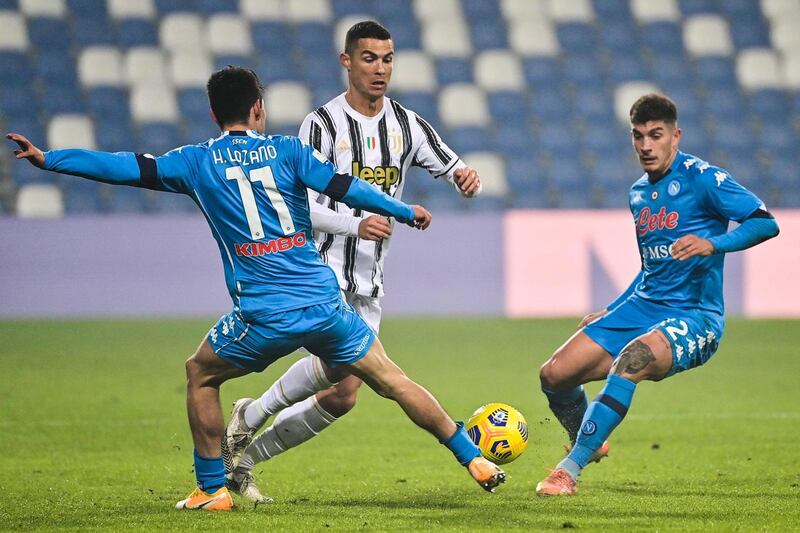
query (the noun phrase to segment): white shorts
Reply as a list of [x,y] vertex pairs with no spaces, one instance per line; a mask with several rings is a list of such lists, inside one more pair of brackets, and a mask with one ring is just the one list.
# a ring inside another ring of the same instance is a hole
[[360,295],[355,293],[341,291],[344,298],[362,318],[373,331],[378,334],[381,318],[382,311],[379,298]]

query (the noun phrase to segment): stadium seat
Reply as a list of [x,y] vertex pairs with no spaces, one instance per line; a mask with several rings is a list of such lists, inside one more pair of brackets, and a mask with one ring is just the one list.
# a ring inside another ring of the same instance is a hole
[[764,89],[751,92],[749,96],[749,108],[754,115],[765,121],[776,121],[785,118],[787,114],[791,109],[791,103],[785,92],[779,89]]
[[615,89],[614,96],[614,111],[618,121],[626,126],[629,122],[629,112],[632,105],[639,97],[652,92],[658,92],[658,87],[650,82],[644,81],[633,81],[621,84]]
[[204,89],[196,88],[189,88],[178,91],[178,103],[180,111],[180,115],[185,118],[195,118],[208,119],[210,106],[207,94]]
[[684,16],[690,16],[704,14],[714,14],[718,13],[718,7],[715,0],[679,0],[679,4],[680,10]]
[[[326,55],[332,61],[339,56],[333,46],[334,45],[333,30],[329,24],[320,22],[304,22],[295,26],[294,37],[295,35],[295,43],[307,56],[314,55]],[[343,48],[343,40],[340,46]]]
[[523,92],[515,91],[492,91],[487,94],[489,108],[492,119],[498,128],[511,124],[512,125],[525,124],[528,118],[527,101],[526,96]]
[[304,84],[286,81],[273,83],[267,89],[265,102],[268,115],[268,121],[276,126],[284,126],[289,125],[295,127],[299,126],[307,114],[312,111],[310,91]]
[[127,51],[123,59],[123,76],[126,84],[130,86],[137,85],[146,85],[152,83],[162,83],[169,78],[163,49],[156,47],[134,47]]
[[748,155],[753,155],[754,149],[753,137],[747,125],[740,119],[732,119],[724,120],[719,120],[713,140],[713,146],[715,150],[728,157],[732,155],[738,155],[744,157]]
[[[331,59],[337,56],[333,54],[329,56],[317,55],[306,56],[303,65],[304,73],[300,79],[304,79],[308,86],[317,89],[331,90],[341,92],[345,86],[341,83],[343,67],[336,61]],[[392,87],[398,87],[398,78],[401,86],[409,83],[424,86],[435,86],[435,78],[431,67],[431,78],[420,79],[424,76],[414,76],[414,68],[410,69],[409,75],[405,74],[406,69],[402,68],[395,70],[392,76]],[[401,59],[401,64],[405,65],[405,60]],[[406,57],[404,52],[402,58]],[[419,72],[426,72],[424,69]],[[419,65],[420,68],[425,68]]]
[[504,197],[508,195],[509,191],[508,183],[506,179],[504,164],[503,160],[494,153],[488,152],[476,151],[462,154],[462,160],[469,166],[473,168],[479,169],[483,189],[481,195],[489,197]]
[[654,2],[651,0],[631,0],[631,10],[635,18],[641,23],[646,23],[658,21],[678,22],[681,17],[680,11],[676,0],[661,0]]
[[134,151],[137,147],[132,135],[133,128],[130,121],[127,115],[119,118],[95,117],[95,135],[99,150],[114,152],[121,151]]
[[512,195],[525,195],[529,193],[534,193],[544,200],[536,207],[546,207],[546,194],[541,194],[546,187],[546,179],[540,162],[525,154],[519,155],[515,157],[510,157],[505,160],[506,180]]
[[284,9],[282,0],[239,0],[239,9],[242,15],[247,19],[253,22],[274,21],[284,21]]
[[107,0],[107,8],[110,16],[115,20],[130,19],[154,19],[156,14],[154,0],[139,0],[132,2],[129,0]]
[[[426,54],[418,50],[402,50],[397,53],[395,60],[395,67],[398,67],[393,71],[391,83],[394,90],[403,91],[433,91],[436,87],[436,75],[431,57]],[[326,57],[325,62],[333,63]],[[337,64],[337,71],[340,68]]]
[[148,122],[141,125],[138,132],[138,140],[136,143],[136,151],[150,153],[157,156],[165,153],[181,145],[181,139],[178,128],[173,123],[159,122]]
[[200,16],[193,14],[179,12],[169,14],[162,19],[159,30],[159,34],[161,46],[170,52],[187,51],[194,52],[205,50],[206,46],[206,36],[204,23]]
[[490,134],[486,128],[474,126],[467,126],[449,129],[445,136],[447,144],[455,151],[460,154],[477,151],[490,150],[494,150],[494,143]]
[[476,87],[470,84],[452,84],[442,88],[438,97],[439,114],[444,124],[448,127],[471,126],[488,126],[490,122],[485,94]]
[[626,19],[611,19],[600,26],[599,31],[599,41],[601,45],[607,49],[614,55],[618,55],[626,57],[632,53],[638,53],[638,49],[640,45],[639,32],[638,28],[633,22]]
[[513,51],[523,56],[546,56],[555,57],[559,52],[560,48],[554,25],[548,19],[513,19],[509,21],[509,42]]
[[[608,64],[608,78],[611,84],[617,84],[644,79],[651,79],[650,70],[647,64],[640,57],[631,54],[626,56],[620,55],[612,55]],[[660,64],[657,68],[664,68]]]
[[87,103],[89,111],[96,120],[99,117],[106,117],[116,120],[128,119],[129,113],[128,105],[129,97],[128,92],[123,89],[115,87],[97,87],[88,91]]
[[441,86],[457,83],[473,83],[473,74],[474,68],[472,64],[471,58],[444,57],[436,59],[436,75],[435,80]]
[[188,12],[196,9],[195,0],[155,0],[157,12],[164,14],[170,14],[176,12]]
[[121,57],[117,47],[89,47],[82,50],[78,58],[78,75],[82,85],[88,88],[99,86],[105,86],[116,87],[122,85],[123,78]]
[[48,125],[47,136],[47,144],[48,150],[71,148],[96,149],[96,144],[93,123],[89,117],[82,115],[58,115],[52,117]]
[[506,28],[504,22],[498,18],[483,20],[470,20],[470,32],[473,46],[475,50],[508,49],[508,42]]
[[409,91],[399,92],[392,94],[392,98],[396,100],[400,105],[422,117],[432,125],[435,129],[440,130],[439,126],[441,122],[438,110],[436,97],[432,92],[422,91]]
[[337,19],[347,16],[354,15],[359,15],[367,13],[374,13],[375,9],[375,2],[372,0],[335,0],[332,4],[334,18]]
[[284,7],[287,21],[297,23],[314,21],[323,22],[331,22],[333,14],[330,0],[285,0]]
[[781,72],[786,88],[795,90],[796,91],[800,90],[800,54],[785,57],[781,65]]
[[[213,123],[209,115],[202,117],[197,116],[189,118],[185,120],[183,134],[179,142],[182,145],[192,145],[206,142],[208,139],[213,138],[219,135],[219,127]],[[269,133],[271,133],[271,126],[268,124]]]
[[29,43],[25,21],[19,13],[11,11],[0,11],[0,50],[17,50],[24,51],[28,49]]
[[258,63],[253,60],[253,56],[251,55],[225,54],[227,55],[217,55],[214,59],[212,69],[213,72],[224,68],[230,65],[251,69],[257,72]]
[[71,34],[69,27],[64,19],[48,17],[36,17],[28,20],[28,34],[32,48],[36,48],[38,53],[49,53],[53,51],[58,51],[66,54],[72,46]]
[[64,212],[64,205],[62,195],[60,189],[54,185],[44,184],[29,184],[23,186],[18,190],[15,208],[16,215],[21,218],[59,218],[63,216]]
[[778,20],[795,19],[800,18],[800,3],[793,0],[762,0],[760,1],[762,13],[773,23]]
[[[299,81],[303,79],[303,74],[299,69],[299,65],[293,55],[275,54],[270,54],[258,54],[258,61],[256,70],[262,82],[268,85],[280,81]],[[329,80],[331,84],[336,84],[337,87],[341,87],[340,76],[333,80]]]
[[33,72],[30,59],[28,55],[24,53],[16,51],[4,51],[0,50],[0,81],[5,85],[11,85],[20,90],[30,90],[33,80]]
[[614,126],[615,118],[610,103],[612,99],[610,92],[604,88],[586,88],[576,91],[572,104],[572,109],[574,118],[579,119],[584,123],[605,123]]
[[252,24],[251,36],[257,51],[264,54],[269,53],[286,53],[287,43],[291,43],[294,40],[292,28],[287,24],[277,21],[260,21]]
[[200,87],[205,87],[209,77],[212,74],[213,66],[208,55],[201,50],[196,51],[182,50],[172,54],[170,64],[171,79],[177,88]]
[[109,19],[104,11],[99,11],[92,17],[85,16],[81,17],[73,17],[71,26],[73,42],[80,47],[101,46],[110,46],[115,44],[115,33]]
[[578,22],[589,23],[594,20],[594,10],[593,5],[590,0],[574,0],[566,1],[552,0],[547,3],[548,14],[553,21],[559,23],[565,23]]
[[526,83],[531,90],[544,90],[559,89],[563,82],[562,78],[561,63],[557,59],[550,57],[531,57],[523,60],[523,69]]
[[595,14],[604,26],[605,25],[616,20],[632,21],[633,19],[629,0],[593,0],[593,9]]
[[428,0],[412,0],[414,14],[418,20],[422,23],[433,20],[460,17],[464,16],[459,0],[437,0],[435,3]]
[[111,186],[72,176],[66,176],[62,178],[62,184],[64,207],[65,214],[88,214],[102,212],[107,210],[107,202],[106,195]]
[[502,90],[521,91],[525,88],[521,65],[517,57],[508,50],[486,50],[478,54],[474,61],[474,72],[477,85],[487,91],[498,91]]
[[741,51],[737,58],[736,69],[737,77],[740,85],[749,90],[768,89],[781,87],[783,85],[781,77],[778,55],[775,51],[765,48],[751,49]]
[[556,31],[561,48],[569,53],[576,54],[590,54],[594,52],[597,47],[597,39],[594,27],[590,23],[573,22],[558,25]]
[[599,57],[590,52],[575,52],[564,55],[563,74],[564,80],[578,86],[588,85],[597,87],[605,85],[605,74]]
[[123,19],[118,22],[116,30],[117,38],[117,44],[122,47],[156,47],[159,43],[159,39],[158,32],[155,25],[152,20],[138,19]]
[[[115,213],[122,213],[126,214],[146,212],[151,204],[151,197],[146,190],[140,188],[127,186],[118,186],[112,188],[109,201],[111,211]],[[163,196],[169,193],[162,193]]]
[[549,20],[550,16],[547,4],[541,0],[500,0],[500,10],[504,18],[510,22],[515,20],[530,19],[545,19]]
[[64,18],[67,12],[66,5],[64,0],[19,0],[19,9],[20,13],[27,17],[51,17]]
[[558,122],[565,119],[571,106],[571,102],[562,86],[538,89],[530,95],[530,100],[529,107],[532,119],[541,122]]
[[423,48],[429,53],[437,57],[468,57],[472,51],[468,29],[462,16],[451,19],[435,19],[422,22],[422,40]]
[[770,30],[766,20],[759,14],[750,17],[730,18],[728,20],[734,45],[737,50],[748,48],[766,47],[770,46]]
[[139,123],[148,122],[174,122],[178,120],[177,105],[174,90],[170,86],[163,84],[133,85],[130,94],[130,106],[132,119]]
[[246,55],[252,53],[253,49],[253,44],[250,35],[250,28],[243,18],[232,14],[227,13],[223,14],[216,14],[209,17],[206,27],[204,41],[208,43],[209,50],[217,55],[228,54],[237,54]]
[[729,56],[733,50],[733,45],[728,26],[724,18],[717,15],[697,15],[684,20],[684,45],[691,56]]
[[578,162],[573,159],[560,161],[551,167],[548,173],[550,182],[555,188],[558,200],[557,204],[559,208],[582,209],[591,207],[591,183],[590,179],[591,173]]
[[663,54],[671,50],[679,52],[683,50],[683,39],[681,26],[675,22],[662,20],[650,22],[642,25],[640,30],[641,42],[643,46],[648,47],[654,54]]
[[798,23],[800,23],[800,17],[798,18],[778,19],[772,23],[770,31],[770,40],[773,47],[783,54],[796,54],[800,53],[800,32],[798,32]]
[[153,212],[165,214],[193,214],[198,212],[198,207],[190,197],[184,194],[168,193],[154,194],[150,206]]

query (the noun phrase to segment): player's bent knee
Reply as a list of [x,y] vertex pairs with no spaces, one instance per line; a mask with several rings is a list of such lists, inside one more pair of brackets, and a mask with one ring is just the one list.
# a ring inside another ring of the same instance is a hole
[[347,389],[343,391],[338,391],[336,387],[332,387],[318,394],[317,400],[320,406],[328,413],[338,418],[352,410],[356,403],[357,399],[357,389]]
[[619,375],[636,382],[644,380],[657,380],[663,378],[671,367],[672,359],[670,346],[661,332],[656,330],[632,341],[624,347],[619,356],[612,366],[610,374]]

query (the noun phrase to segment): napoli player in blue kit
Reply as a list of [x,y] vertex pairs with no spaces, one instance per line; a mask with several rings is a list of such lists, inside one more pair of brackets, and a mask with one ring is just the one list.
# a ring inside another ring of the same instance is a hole
[[[716,352],[725,329],[722,284],[724,254],[748,248],[777,235],[779,227],[760,199],[736,182],[726,171],[678,150],[681,132],[677,125],[677,111],[673,102],[663,95],[647,94],[636,101],[630,111],[633,145],[645,174],[633,184],[628,195],[643,267],[628,289],[603,310],[584,317],[580,328],[540,369],[541,385],[553,412],[569,434],[572,449],[545,480],[536,485],[537,494],[547,496],[576,494],[578,474],[592,461],[598,461],[608,453],[607,437],[626,415],[638,383],[644,380],[657,381],[703,364]],[[588,406],[582,384],[605,379],[607,384]],[[735,230],[727,231],[730,220],[741,223]]]
[[[348,205],[377,213],[425,230],[432,217],[422,206],[409,206],[349,175],[340,174],[323,156],[293,136],[264,136],[266,114],[263,105],[263,88],[254,71],[229,66],[211,75],[207,87],[212,115],[223,134],[205,143],[181,147],[159,157],[128,152],[111,153],[73,149],[42,152],[23,136],[12,132],[6,137],[20,145],[14,154],[41,168],[100,181],[189,195],[203,212],[220,249],[227,286],[234,309],[215,324],[187,362],[187,411],[194,444],[194,460],[197,488],[176,506],[181,509],[230,510],[234,504],[227,488],[221,446],[224,427],[218,389],[225,380],[264,370],[271,363],[303,346],[325,361],[325,378],[334,383],[353,373],[381,395],[396,401],[416,424],[436,436],[485,490],[492,491],[504,480],[504,471],[483,458],[460,424],[455,423],[430,393],[409,379],[387,356],[379,340],[357,313],[342,299],[334,272],[322,262],[312,240],[307,188],[317,190]],[[292,401],[300,401],[315,391],[286,391]]]

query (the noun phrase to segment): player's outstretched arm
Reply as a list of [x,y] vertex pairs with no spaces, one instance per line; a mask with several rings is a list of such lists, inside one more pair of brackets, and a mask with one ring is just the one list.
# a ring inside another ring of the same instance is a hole
[[743,250],[749,248],[774,237],[780,233],[778,224],[770,213],[759,208],[755,213],[741,223],[737,228],[724,234],[707,239],[702,238],[695,235],[685,235],[674,242],[671,248],[671,254],[675,260],[685,260],[698,256],[708,256],[713,254],[726,253]]
[[[391,237],[392,227],[387,217],[379,215],[371,215],[364,218],[354,216],[348,212],[340,213],[333,210],[324,205],[315,202],[309,201],[312,226],[314,230],[330,234],[358,237],[365,240],[377,241]],[[311,192],[308,197],[311,200]]]
[[140,185],[140,172],[137,157],[131,152],[111,153],[80,149],[55,150],[44,152],[30,142],[25,136],[15,133],[9,133],[6,137],[18,144],[19,148],[14,152],[17,159],[27,159],[34,165],[45,170],[74,175],[111,184]]

